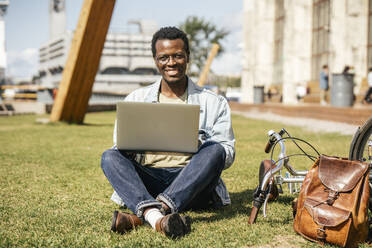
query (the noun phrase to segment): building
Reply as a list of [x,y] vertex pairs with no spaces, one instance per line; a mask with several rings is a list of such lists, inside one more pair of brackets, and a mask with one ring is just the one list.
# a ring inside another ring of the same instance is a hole
[[[152,58],[151,45],[152,34],[156,31],[157,25],[153,21],[141,20],[134,20],[127,25],[138,25],[138,33],[112,32],[108,32],[102,53],[99,68],[93,88],[93,93],[103,93],[127,94],[136,88],[155,81],[158,77],[156,68]],[[41,85],[47,88],[57,88],[62,78],[62,72],[67,59],[73,34],[71,31],[67,31],[65,25],[66,21],[65,4],[65,0],[50,0],[49,10],[50,24],[50,37],[48,42],[40,47],[39,52],[39,69],[38,76]]]
[[254,86],[265,86],[265,88],[276,86],[282,90],[283,104],[296,104],[296,86],[301,85],[316,84],[323,64],[328,64],[330,75],[330,84],[332,80],[332,73],[341,73],[346,65],[354,67],[354,92],[359,92],[367,74],[367,68],[372,67],[372,0],[243,0],[244,8],[244,53],[242,77],[242,102],[253,103]]
[[0,84],[2,84],[5,80],[5,72],[7,64],[6,59],[5,39],[5,22],[4,17],[6,13],[8,5],[9,5],[9,1],[5,0],[0,0]]

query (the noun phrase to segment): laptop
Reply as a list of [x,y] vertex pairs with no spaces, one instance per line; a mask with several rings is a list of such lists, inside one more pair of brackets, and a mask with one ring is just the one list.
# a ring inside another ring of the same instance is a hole
[[200,105],[180,104],[154,103],[132,102],[117,102],[117,147],[120,149],[141,152],[165,152],[188,153],[195,153],[198,149],[198,136]]

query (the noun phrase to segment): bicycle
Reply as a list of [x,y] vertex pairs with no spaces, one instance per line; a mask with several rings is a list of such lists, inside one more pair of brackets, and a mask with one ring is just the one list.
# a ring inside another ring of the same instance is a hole
[[[294,192],[292,186],[302,182],[307,173],[307,170],[301,171],[296,171],[289,161],[289,158],[295,156],[305,156],[315,162],[316,157],[309,154],[300,147],[297,142],[303,143],[310,147],[319,157],[320,154],[311,144],[304,140],[291,136],[284,128],[277,133],[271,129],[268,133],[269,139],[266,145],[265,150],[266,154],[271,152],[271,156],[270,160],[265,160],[261,162],[259,170],[259,184],[253,194],[253,205],[248,223],[253,224],[256,220],[259,210],[263,204],[263,214],[265,218],[268,201],[277,199],[280,192],[282,193],[283,184],[288,183],[289,187],[290,193]],[[296,154],[286,155],[286,147],[284,141],[291,140],[299,148],[302,153],[300,154]],[[276,161],[273,160],[273,154],[275,147],[279,144],[280,148],[280,152]],[[288,172],[284,177],[282,173],[283,166]],[[299,190],[295,187],[295,193]],[[284,137],[285,133],[287,137]]]
[[[259,184],[253,194],[253,205],[248,222],[251,224],[255,223],[259,211],[263,204],[263,214],[265,218],[266,216],[267,205],[270,200],[275,200],[282,191],[282,186],[286,183],[288,184],[290,193],[299,192],[299,185],[303,182],[308,170],[296,171],[289,161],[291,156],[305,156],[314,161],[320,156],[320,153],[309,143],[304,140],[294,137],[293,137],[283,128],[279,133],[275,132],[271,129],[268,133],[269,139],[266,145],[265,150],[266,154],[271,152],[271,156],[270,160],[265,160],[261,162],[259,169]],[[372,115],[363,125],[358,128],[353,137],[349,151],[349,160],[357,160],[369,163],[372,167]],[[292,140],[302,153],[287,155],[285,143],[286,140]],[[301,148],[297,143],[298,142],[305,144],[313,150],[318,155],[316,156],[310,155]],[[273,160],[273,153],[276,145],[280,145],[280,152],[277,161]],[[372,190],[372,176],[370,173],[369,178],[369,183]],[[284,177],[282,172],[283,166],[287,171],[287,172]],[[370,197],[370,203],[369,205],[372,209],[372,198]]]

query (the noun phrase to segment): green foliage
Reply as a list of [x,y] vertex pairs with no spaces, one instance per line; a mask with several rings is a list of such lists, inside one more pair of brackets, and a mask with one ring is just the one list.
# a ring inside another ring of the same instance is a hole
[[[147,225],[124,235],[119,235],[109,231],[112,213],[117,207],[110,199],[112,188],[100,169],[100,158],[103,151],[111,147],[115,112],[86,114],[86,125],[70,125],[63,123],[42,125],[35,122],[36,117],[31,115],[4,117],[0,119],[0,247],[287,247],[321,247],[316,244],[304,240],[293,231],[292,224],[291,201],[297,195],[290,195],[286,189],[277,202],[270,203],[267,219],[260,214],[255,226],[247,223],[252,201],[252,192],[258,181],[258,166],[261,160],[270,157],[263,150],[267,140],[266,134],[269,129],[279,130],[284,125],[265,121],[250,120],[239,116],[233,116],[233,126],[236,137],[236,160],[232,167],[223,172],[223,178],[231,194],[232,205],[216,210],[187,212],[193,219],[192,232],[187,236],[178,240],[171,240],[154,231]],[[334,134],[311,133],[299,128],[285,125],[286,129],[294,136],[300,137],[312,143],[320,152],[332,155],[347,156],[351,137]],[[292,164],[301,168],[309,168],[312,163],[308,162]]]
[[204,66],[213,43],[219,44],[220,48],[217,56],[224,51],[221,41],[230,33],[224,29],[220,29],[214,24],[196,16],[189,16],[184,22],[179,25],[182,30],[187,34],[189,39],[190,45],[191,56],[190,65],[191,71],[195,66],[196,70],[190,72],[193,73],[199,74]]

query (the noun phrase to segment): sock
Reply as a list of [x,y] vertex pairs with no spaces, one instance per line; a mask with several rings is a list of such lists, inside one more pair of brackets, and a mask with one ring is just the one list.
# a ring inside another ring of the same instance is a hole
[[155,225],[158,220],[164,216],[160,211],[160,210],[156,208],[152,208],[148,210],[147,209],[145,216],[144,216],[146,221],[151,225],[153,229],[155,229]]

